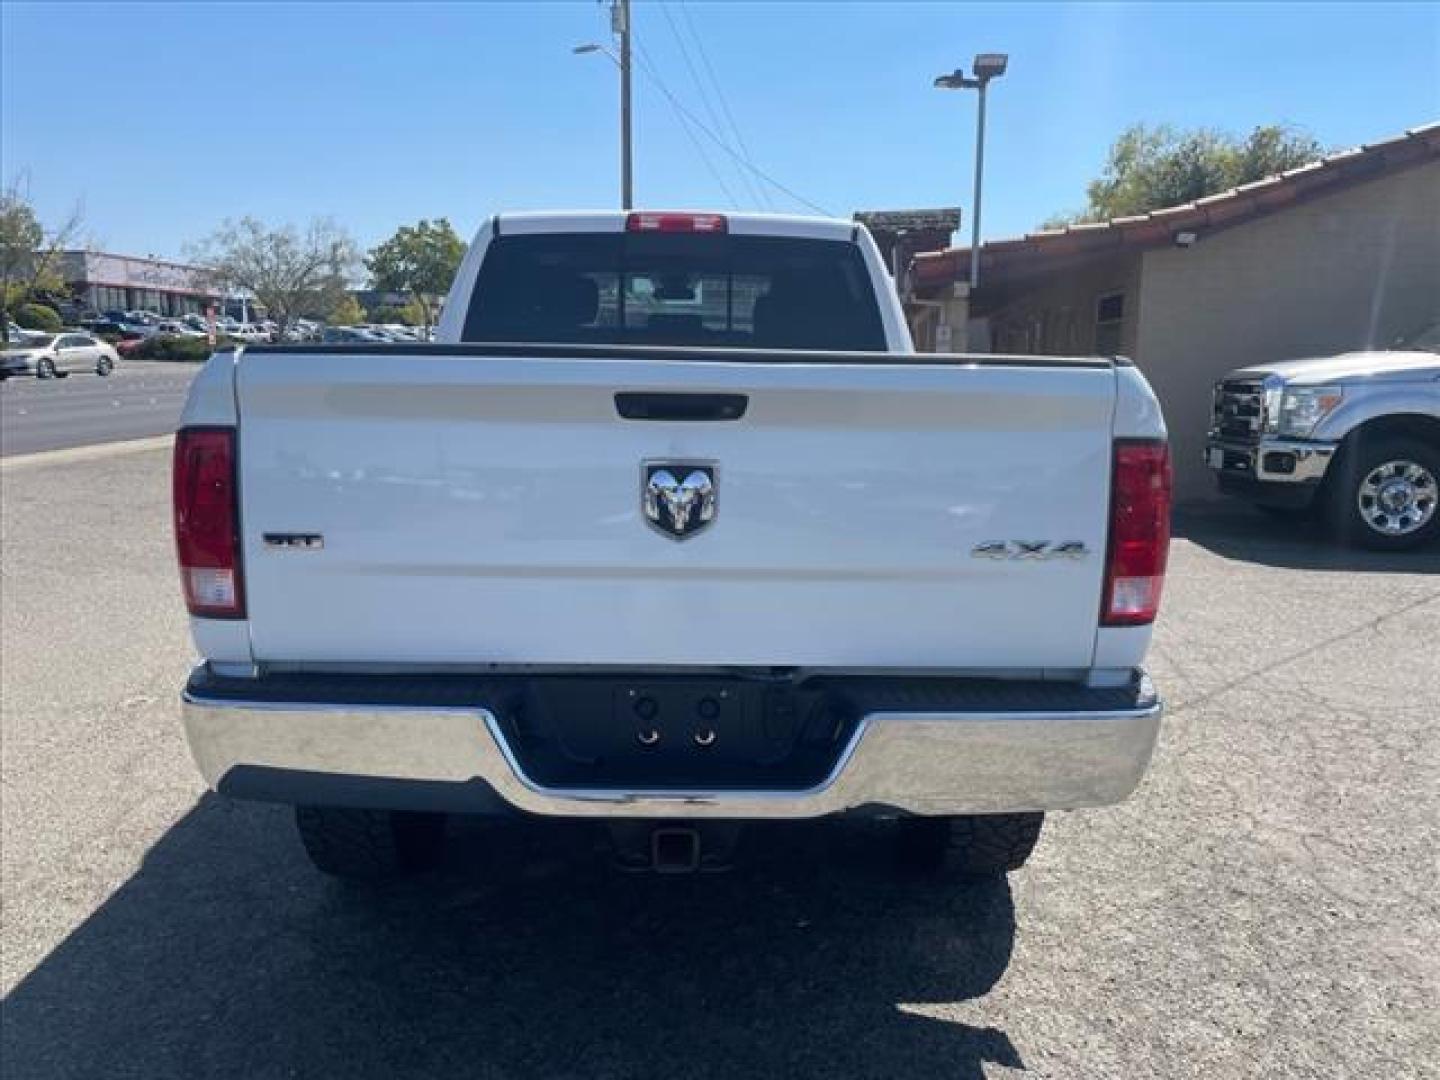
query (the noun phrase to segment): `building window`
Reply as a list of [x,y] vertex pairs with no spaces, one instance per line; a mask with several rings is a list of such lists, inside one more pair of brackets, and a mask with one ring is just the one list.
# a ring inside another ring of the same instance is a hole
[[1123,293],[1111,293],[1099,298],[1096,311],[1095,342],[1095,354],[1105,356],[1118,355],[1122,350],[1122,332],[1124,320],[1125,297]]
[[125,290],[111,286],[98,286],[95,290],[95,307],[101,312],[125,309],[126,304]]

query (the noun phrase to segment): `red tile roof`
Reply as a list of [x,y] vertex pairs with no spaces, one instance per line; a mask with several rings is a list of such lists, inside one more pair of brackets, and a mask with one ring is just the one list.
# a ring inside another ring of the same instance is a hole
[[[1440,121],[1410,129],[1398,137],[1340,152],[1303,166],[1191,202],[1132,216],[1031,233],[1019,238],[986,242],[981,245],[982,274],[991,266],[1018,265],[1173,244],[1176,233],[1213,231],[1281,209],[1316,195],[1329,193],[1413,165],[1440,159]],[[913,261],[914,283],[921,288],[968,280],[970,248],[954,248],[918,254]]]

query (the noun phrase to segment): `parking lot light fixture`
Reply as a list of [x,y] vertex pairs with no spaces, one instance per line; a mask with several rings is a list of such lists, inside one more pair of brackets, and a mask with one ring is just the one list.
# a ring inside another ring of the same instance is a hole
[[620,79],[620,121],[621,201],[622,209],[629,210],[633,207],[633,183],[631,117],[631,67],[630,0],[612,0],[611,9],[612,28],[617,38],[618,53],[603,45],[593,42],[587,42],[572,47],[572,54],[579,55],[602,53],[618,66]]
[[974,58],[973,65],[975,77],[983,82],[1004,74],[1008,65],[1008,55],[999,53],[981,53]]
[[979,53],[973,59],[973,76],[967,77],[962,68],[935,78],[933,85],[941,89],[978,89],[978,106],[976,140],[974,189],[972,211],[972,236],[969,287],[972,296],[978,285],[979,279],[980,234],[985,121],[986,115],[986,90],[990,81],[1004,74],[1008,66],[1008,53]]

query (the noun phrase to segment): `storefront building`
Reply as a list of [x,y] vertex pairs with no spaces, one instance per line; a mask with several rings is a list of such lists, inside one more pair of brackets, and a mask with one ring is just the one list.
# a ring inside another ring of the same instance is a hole
[[98,312],[144,310],[165,316],[177,316],[189,313],[203,313],[207,306],[220,303],[221,292],[206,283],[203,268],[178,263],[90,251],[67,251],[62,253],[62,273],[78,306]]

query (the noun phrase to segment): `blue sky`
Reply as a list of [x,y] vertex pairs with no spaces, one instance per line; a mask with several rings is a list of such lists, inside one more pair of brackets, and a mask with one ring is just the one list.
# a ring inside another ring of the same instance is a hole
[[[176,256],[228,216],[253,215],[275,223],[332,215],[367,246],[420,217],[448,216],[467,238],[484,215],[503,209],[611,206],[617,202],[615,70],[602,55],[572,56],[572,44],[609,38],[606,5],[559,1],[533,4],[4,4],[0,11],[0,162],[6,182],[23,173],[42,217],[53,221],[79,199],[91,243],[122,253]],[[1136,120],[1242,130],[1275,121],[1294,123],[1336,147],[1371,141],[1440,117],[1440,5],[1121,5],[636,2],[634,33],[666,85],[700,119],[709,115],[670,28],[674,21],[702,78],[708,58],[755,164],[827,211],[970,204],[974,94],[932,90],[931,79],[985,49],[1011,53],[1010,71],[991,92],[984,233],[991,238],[1024,232],[1055,211],[1078,208],[1113,136]],[[636,70],[636,191],[639,205],[728,207],[729,201],[655,83]],[[735,198],[750,207],[756,200],[723,153],[697,134]],[[776,208],[803,209],[772,188]]]

